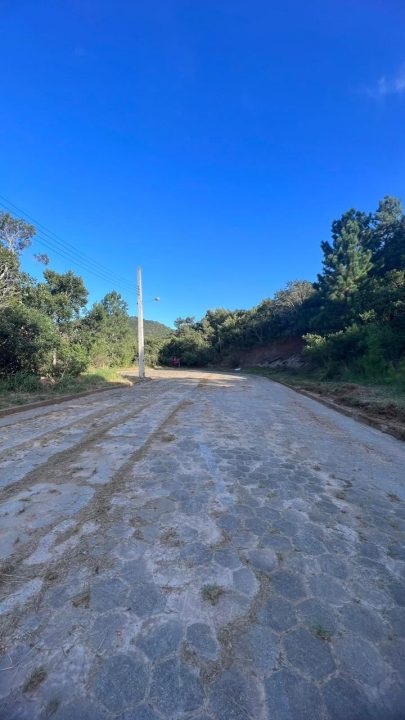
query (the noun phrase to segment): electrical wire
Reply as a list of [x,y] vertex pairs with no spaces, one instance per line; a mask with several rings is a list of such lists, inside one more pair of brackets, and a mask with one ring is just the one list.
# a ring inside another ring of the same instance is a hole
[[39,222],[33,217],[0,194],[0,198],[3,200],[0,204],[8,213],[12,209],[23,215],[23,219],[28,219],[34,222],[36,226],[43,229],[37,232],[33,239],[41,245],[62,257],[85,271],[94,275],[100,279],[110,282],[115,285],[119,284],[120,289],[126,288],[126,292],[133,292],[133,286],[130,281],[112,272],[99,262],[88,256],[76,248],[73,244],[63,240],[55,233]]

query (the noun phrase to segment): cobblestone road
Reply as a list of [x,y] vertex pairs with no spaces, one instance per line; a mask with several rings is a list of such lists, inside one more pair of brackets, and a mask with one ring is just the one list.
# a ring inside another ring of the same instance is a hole
[[4,720],[159,720],[403,720],[405,716],[405,511],[404,446],[399,441],[353,421],[262,377],[167,371],[134,387],[18,414],[0,420],[1,594],[0,717]]

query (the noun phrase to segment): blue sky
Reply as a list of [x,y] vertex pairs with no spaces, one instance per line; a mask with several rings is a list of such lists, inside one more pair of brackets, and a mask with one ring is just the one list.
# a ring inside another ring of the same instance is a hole
[[[405,197],[405,5],[403,0],[282,0],[96,0],[1,0],[0,49],[1,74],[0,113],[1,142],[0,193],[124,282],[99,279],[48,250],[52,267],[61,272],[71,267],[83,275],[94,302],[115,285],[136,312],[135,276],[138,263],[143,266],[147,317],[170,323],[179,315],[202,315],[208,307],[251,307],[293,278],[314,279],[321,263],[320,241],[329,235],[330,221],[350,206],[372,211],[385,193]],[[36,242],[23,261],[29,272],[41,272],[30,256],[46,249]]]

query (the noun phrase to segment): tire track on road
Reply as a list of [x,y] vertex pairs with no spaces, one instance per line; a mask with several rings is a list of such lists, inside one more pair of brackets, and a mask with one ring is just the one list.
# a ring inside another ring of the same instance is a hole
[[[79,430],[95,420],[102,419],[108,413],[110,408],[116,407],[116,401],[109,406],[104,406],[86,415],[65,424],[59,424],[51,429],[29,438],[0,452],[0,462],[5,460],[14,453],[30,447],[35,443],[40,442],[45,442],[50,439],[58,433],[68,431],[77,426]],[[133,395],[132,398],[119,406],[119,409],[114,411],[114,414],[118,413],[124,409],[133,405],[136,400]],[[163,384],[167,387],[170,384],[167,382]]]
[[[156,397],[153,397],[129,412],[102,425],[84,435],[78,441],[58,452],[52,453],[49,457],[23,476],[23,477],[4,486],[0,491],[0,503],[9,498],[16,492],[22,491],[30,484],[43,480],[43,475],[48,473],[54,468],[58,468],[65,459],[71,461],[81,453],[85,447],[99,440],[115,427],[128,421],[140,414],[141,412],[152,405],[156,402]],[[162,394],[164,398],[170,393],[170,389]]]

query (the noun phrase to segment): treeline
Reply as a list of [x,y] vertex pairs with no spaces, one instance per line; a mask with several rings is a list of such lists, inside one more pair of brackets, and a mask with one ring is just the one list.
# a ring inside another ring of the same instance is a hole
[[[28,248],[35,234],[35,227],[6,213],[0,213],[0,377],[19,376],[25,377],[42,375],[57,378],[78,375],[90,365],[97,367],[127,366],[133,362],[137,351],[134,332],[128,313],[127,304],[117,291],[108,292],[103,299],[87,310],[88,293],[82,278],[71,271],[60,273],[46,267],[43,273],[43,282],[38,282],[20,269],[20,254]],[[47,266],[49,262],[47,255],[36,255],[37,260]]]
[[283,338],[304,337],[306,344],[305,354],[308,364],[319,369],[325,378],[352,377],[385,381],[392,379],[405,381],[405,218],[400,201],[387,195],[379,204],[376,212],[368,214],[352,208],[332,223],[330,240],[322,242],[323,268],[316,282],[294,281],[252,309],[231,311],[223,309],[209,310],[200,322],[191,317],[177,318],[175,335],[161,347],[159,358],[164,364],[176,356],[185,365],[198,366],[227,361],[231,364],[239,364],[242,351]]
[[[387,195],[371,215],[352,208],[332,223],[330,240],[322,242],[323,268],[316,282],[295,280],[250,310],[209,310],[199,322],[192,317],[177,318],[175,331],[168,335],[168,329],[157,322],[150,325],[151,336],[146,339],[146,362],[167,364],[177,357],[185,366],[202,366],[220,364],[238,365],[243,357],[244,351],[282,339],[303,337],[306,343],[305,354],[307,362],[325,378],[362,378],[405,383],[405,217],[399,200]],[[37,260],[45,264],[42,281],[38,282],[21,270],[20,257],[35,235],[35,227],[6,213],[0,213],[0,377],[44,375],[57,378],[79,374],[90,365],[97,367],[128,366],[136,357],[136,318],[129,318],[127,305],[119,293],[113,291],[87,310],[88,292],[81,277],[70,271],[60,274],[49,268],[47,255],[36,255]]]

